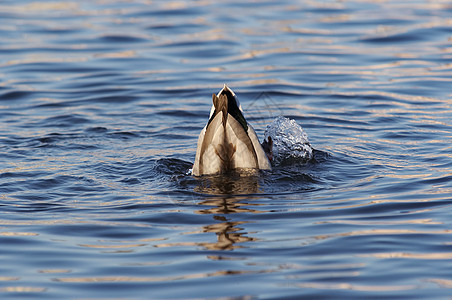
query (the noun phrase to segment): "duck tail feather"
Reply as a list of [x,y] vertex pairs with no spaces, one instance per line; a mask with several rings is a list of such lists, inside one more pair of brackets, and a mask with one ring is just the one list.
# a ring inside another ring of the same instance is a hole
[[223,127],[226,128],[227,119],[228,113],[228,100],[226,96],[222,94],[219,96],[218,96],[214,94],[213,93],[212,98],[215,109],[216,112],[219,113],[221,112],[223,116],[222,123],[223,121]]

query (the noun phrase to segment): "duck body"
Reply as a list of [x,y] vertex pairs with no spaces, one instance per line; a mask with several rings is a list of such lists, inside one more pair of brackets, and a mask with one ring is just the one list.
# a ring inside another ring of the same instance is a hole
[[223,88],[217,95],[212,95],[213,103],[208,122],[199,135],[195,160],[192,171],[194,176],[211,175],[221,173],[236,169],[256,169],[271,170],[271,165],[269,160],[261,145],[253,128],[245,119],[239,102],[234,92],[228,87],[225,84]]

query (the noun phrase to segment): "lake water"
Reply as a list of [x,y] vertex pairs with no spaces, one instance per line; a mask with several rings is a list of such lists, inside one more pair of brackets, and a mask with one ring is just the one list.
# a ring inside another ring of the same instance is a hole
[[[5,1],[0,2],[0,299],[304,299],[443,299],[452,296],[452,4],[448,1],[371,1],[148,1],[144,0],[60,1]],[[315,151],[315,159],[308,163],[287,163],[255,176],[230,175],[196,178],[186,174],[194,161],[198,134],[208,119],[212,96],[226,83],[236,92],[247,118],[261,139],[267,124],[280,114],[296,120],[305,130]]]

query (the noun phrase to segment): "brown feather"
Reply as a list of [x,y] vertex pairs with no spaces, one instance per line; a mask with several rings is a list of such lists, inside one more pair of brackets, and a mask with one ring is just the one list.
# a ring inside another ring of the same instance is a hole
[[[213,112],[204,130],[200,135],[198,141],[198,150],[196,156],[194,167],[194,172],[196,176],[206,174],[220,173],[237,168],[271,169],[267,158],[252,127],[246,123],[239,106],[234,102],[236,98],[228,97],[229,93],[222,92],[218,95],[212,94]],[[231,90],[231,96],[235,97]]]

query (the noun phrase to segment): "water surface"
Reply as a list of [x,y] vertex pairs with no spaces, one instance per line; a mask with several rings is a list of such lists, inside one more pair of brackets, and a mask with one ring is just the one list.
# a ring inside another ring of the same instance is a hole
[[[452,133],[452,6],[446,1],[223,1],[65,1],[3,1],[0,5],[0,293],[1,299],[302,299],[325,298],[433,299],[450,297],[452,285]],[[306,131],[315,150],[315,159],[308,163],[294,162],[275,167],[273,171],[245,177],[238,174],[198,178],[187,175],[194,159],[198,134],[207,121],[211,103],[211,94],[219,91],[226,82],[238,95],[247,117],[261,139],[267,124],[281,114],[296,120]]]

